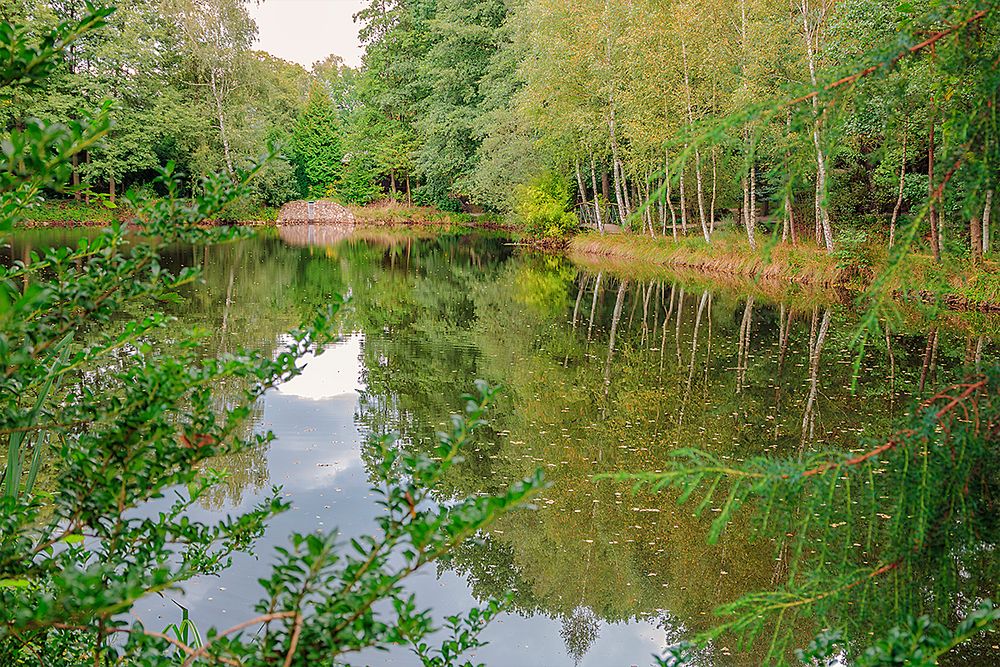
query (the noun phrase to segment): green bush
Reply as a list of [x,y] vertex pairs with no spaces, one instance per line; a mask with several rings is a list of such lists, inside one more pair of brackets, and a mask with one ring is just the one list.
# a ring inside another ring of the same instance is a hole
[[849,270],[856,275],[866,275],[871,273],[875,263],[875,258],[872,246],[869,240],[869,233],[863,229],[857,228],[845,228],[837,235],[836,249],[833,254],[838,261],[837,268]]
[[[479,634],[502,607],[495,601],[447,619],[442,630],[405,585],[405,579],[442,558],[505,511],[521,504],[543,487],[539,473],[501,494],[438,502],[434,494],[480,426],[496,391],[481,382],[430,452],[412,453],[389,437],[379,438],[370,476],[378,513],[368,534],[349,539],[335,531],[290,535],[290,546],[276,551],[270,573],[259,579],[255,617],[224,631],[187,632],[191,627],[148,628],[130,613],[138,600],[169,590],[180,591],[195,577],[216,575],[230,565],[233,553],[250,551],[270,518],[290,507],[277,489],[255,506],[206,517],[190,512],[226,475],[209,467],[213,458],[265,445],[274,436],[245,427],[263,393],[301,372],[303,355],[321,352],[336,336],[337,297],[275,349],[213,355],[204,349],[201,336],[171,328],[172,319],[158,310],[132,320],[138,306],[178,300],[178,290],[200,278],[198,268],[167,269],[162,260],[165,249],[178,244],[198,248],[243,238],[248,231],[199,224],[222,216],[232,202],[249,195],[249,183],[223,174],[204,179],[191,202],[179,198],[182,185],[170,162],[156,183],[164,197],[145,200],[130,192],[135,225],[114,225],[71,246],[41,249],[25,261],[0,266],[0,400],[0,451],[7,453],[0,485],[0,665],[163,667],[181,665],[301,666],[340,663],[344,655],[395,645],[409,646],[423,665],[452,665],[463,652],[481,645]],[[108,106],[84,121],[53,124],[31,121],[0,136],[0,245],[44,189],[59,190],[71,176],[71,158],[99,143],[111,128]],[[0,89],[41,82],[71,41],[101,26],[112,10],[88,7],[83,20],[65,22],[38,43],[33,27],[0,23]],[[139,513],[157,498],[166,501],[160,512]]]
[[537,237],[549,239],[558,239],[566,237],[578,228],[579,223],[575,214],[567,210],[570,194],[570,190],[568,182],[556,174],[550,172],[537,179],[530,184],[517,186],[514,195],[514,212],[528,234]]

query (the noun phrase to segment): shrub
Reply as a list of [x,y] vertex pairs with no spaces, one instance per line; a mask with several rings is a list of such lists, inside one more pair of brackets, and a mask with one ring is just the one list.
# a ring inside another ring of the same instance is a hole
[[[424,664],[449,665],[465,650],[479,645],[478,634],[501,608],[496,602],[449,619],[440,649],[424,641],[435,628],[431,616],[402,585],[407,577],[443,556],[504,511],[519,504],[542,486],[538,474],[500,496],[435,502],[431,494],[479,425],[495,392],[482,383],[430,454],[411,454],[387,438],[377,441],[381,455],[370,470],[380,513],[370,535],[346,541],[335,532],[292,536],[261,583],[258,616],[227,632],[209,628],[189,640],[174,625],[174,638],[129,618],[136,600],[226,568],[233,552],[249,550],[269,518],[287,508],[278,491],[256,508],[214,521],[200,521],[188,512],[224,475],[207,467],[209,459],[269,442],[270,434],[243,435],[254,404],[268,389],[299,373],[303,354],[320,352],[334,337],[335,302],[323,309],[275,351],[207,355],[196,335],[162,331],[170,319],[160,312],[129,322],[135,304],[175,298],[178,288],[197,279],[197,270],[168,271],[161,265],[161,251],[170,244],[202,246],[239,238],[244,230],[200,227],[202,221],[219,218],[233,201],[248,194],[251,172],[235,184],[228,175],[210,177],[197,189],[204,194],[188,203],[178,197],[181,186],[169,164],[157,182],[166,194],[162,199],[129,201],[139,222],[134,230],[121,223],[71,247],[48,249],[0,270],[0,451],[8,453],[0,488],[0,665],[115,665],[134,667],[183,664],[308,665],[337,662],[344,653],[393,644],[410,645]],[[71,158],[100,140],[110,127],[107,110],[86,121],[52,125],[30,122],[4,136],[0,167],[0,242],[43,188],[59,188],[69,179]],[[31,40],[32,29],[0,25],[0,88],[38,81],[70,41],[99,27],[111,10],[90,12],[81,22],[66,22],[37,46]],[[140,511],[150,500],[169,498],[167,508],[144,517]],[[39,471],[56,470],[60,483],[39,489]],[[225,401],[213,390],[226,383]]]
[[568,182],[556,174],[550,172],[527,185],[520,185],[515,189],[514,200],[514,212],[528,234],[539,238],[558,239],[566,237],[579,227],[579,222],[575,214],[567,210],[570,190]]

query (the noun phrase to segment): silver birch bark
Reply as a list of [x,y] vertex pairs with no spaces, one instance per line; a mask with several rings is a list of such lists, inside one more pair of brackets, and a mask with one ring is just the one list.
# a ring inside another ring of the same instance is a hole
[[[824,200],[827,189],[827,171],[826,158],[823,148],[820,133],[821,114],[819,108],[819,101],[817,96],[813,96],[811,101],[813,110],[813,140],[816,153],[817,173],[817,191],[816,210],[818,218],[817,223],[821,229],[823,242],[828,252],[832,252],[833,248],[832,228],[827,207]],[[814,25],[809,18],[809,9],[808,0],[802,0],[801,4],[804,33],[811,84],[815,90],[818,85],[816,71],[816,53],[818,45],[819,24],[822,20],[822,16],[825,12],[825,7],[821,12],[820,20]]]
[[[696,144],[695,153],[695,167],[697,199],[700,225],[702,229],[704,237],[707,243],[711,242],[708,225],[706,221],[705,209],[703,191],[703,182],[701,169],[700,150]],[[693,129],[693,114],[691,98],[691,91],[687,58],[686,41],[682,38],[681,40],[684,78],[686,95],[686,100],[688,120],[688,127]]]
[[990,221],[993,196],[994,191],[991,189],[987,191],[982,220],[982,235],[983,255],[990,254]]
[[674,241],[678,239],[676,212],[672,200],[672,190],[670,176],[670,165],[669,152],[665,150],[665,197],[670,214],[672,234]]
[[604,229],[602,214],[600,197],[598,195],[598,189],[595,160],[593,154],[591,154],[591,173],[592,185],[594,193],[594,207],[598,231],[603,233]]

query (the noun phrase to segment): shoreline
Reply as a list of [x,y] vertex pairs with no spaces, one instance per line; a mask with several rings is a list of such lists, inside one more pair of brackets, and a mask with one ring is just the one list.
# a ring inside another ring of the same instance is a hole
[[[584,264],[606,264],[609,269],[630,272],[654,268],[665,269],[780,286],[827,290],[858,296],[871,286],[872,281],[887,261],[887,253],[874,251],[868,261],[853,265],[836,256],[807,245],[776,245],[767,254],[749,249],[745,239],[722,236],[716,238],[712,248],[699,239],[688,238],[678,241],[634,235],[585,233],[569,239],[566,252],[570,258]],[[899,284],[890,286],[893,297],[899,299],[916,299],[925,303],[939,302],[950,310],[989,313],[1000,313],[1000,274],[996,262],[986,262],[981,268],[973,269],[964,263],[936,264],[928,256],[914,255],[907,260],[913,265],[906,271],[913,277],[916,288]]]
[[[516,237],[512,244],[530,250],[559,253],[588,268],[630,274],[671,270],[691,275],[720,278],[780,288],[833,291],[841,301],[858,296],[866,290],[887,259],[887,251],[873,244],[854,251],[859,257],[852,257],[845,251],[832,255],[808,244],[780,244],[752,251],[740,235],[718,234],[709,247],[700,238],[688,237],[676,241],[633,234],[602,234],[587,232],[563,240]],[[938,302],[949,310],[990,313],[1000,312],[1000,264],[991,260],[976,268],[965,262],[933,263],[929,257],[916,254],[908,258],[907,273],[916,287],[890,286],[893,296],[901,300],[914,299],[927,303]],[[421,207],[352,207],[354,223],[312,224],[326,226],[436,230],[457,229],[517,233],[519,228],[494,217],[437,211]],[[15,229],[61,229],[106,227],[115,220],[128,220],[119,213],[113,218],[25,220],[15,225]],[[275,220],[257,220],[234,222],[206,221],[204,225],[233,225],[264,228],[300,227],[311,223],[280,224]]]

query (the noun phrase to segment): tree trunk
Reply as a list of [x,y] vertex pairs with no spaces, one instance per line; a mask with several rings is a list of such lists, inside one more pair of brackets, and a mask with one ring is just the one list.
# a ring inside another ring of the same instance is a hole
[[934,134],[935,126],[935,104],[933,94],[930,99],[931,110],[930,115],[928,154],[928,217],[930,222],[932,255],[936,262],[940,262],[941,256],[940,239],[934,199],[934,166],[935,138]]
[[756,249],[754,222],[751,216],[751,210],[752,206],[751,197],[751,191],[748,178],[745,174],[742,179],[743,197],[742,219],[750,247],[754,250]]
[[585,208],[588,204],[587,195],[587,190],[583,180],[579,160],[577,159],[575,163],[575,173],[579,192],[580,202]]
[[[619,212],[619,224],[623,224],[628,215],[624,190],[625,186],[623,182],[624,175],[622,172],[618,148],[614,98],[613,93],[609,93],[608,100],[609,107],[608,122],[609,135],[612,152],[612,160],[615,194]],[[609,39],[608,46],[608,60],[610,65],[611,44]]]
[[665,197],[670,214],[672,234],[674,241],[678,241],[677,223],[676,212],[672,200],[672,190],[670,176],[670,165],[669,152],[665,150],[665,182],[666,184]]
[[[792,183],[790,179],[786,186],[786,190],[784,199],[785,213],[785,225],[783,231],[782,241],[785,242],[790,236],[792,244],[796,244],[796,236],[793,206],[792,187]],[[791,113],[789,110],[786,116],[786,141],[791,135]],[[785,153],[786,164],[791,164],[791,152],[786,144]]]
[[602,192],[604,200],[610,203],[611,199],[609,176],[607,171],[602,171],[601,177],[602,181]]
[[990,254],[990,222],[993,194],[994,191],[991,189],[987,191],[982,220],[982,242],[984,255]]
[[604,227],[602,218],[601,203],[598,191],[595,160],[593,154],[591,154],[591,176],[594,193],[594,207],[598,231],[603,233]]
[[[703,182],[701,169],[700,150],[696,144],[695,153],[695,159],[696,190],[700,225],[702,229],[703,235],[707,243],[711,242],[708,225],[706,219],[703,192]],[[681,42],[682,48],[684,82],[685,84],[688,123],[689,131],[693,126],[693,114],[691,98],[691,91],[687,58],[686,51],[686,42],[682,38]]]
[[712,187],[710,203],[709,229],[710,233],[714,233],[715,229],[715,218],[717,187],[717,154],[716,147],[712,146]]
[[651,237],[655,239],[655,230],[653,225],[652,208],[650,201],[650,186],[649,184],[652,177],[650,173],[644,186],[645,190],[645,218],[648,231]]
[[116,203],[116,184],[114,176],[110,174],[109,179],[109,200],[112,205]]
[[407,205],[412,207],[412,200],[410,179],[410,175],[408,171],[406,173],[406,189]]
[[687,165],[682,165],[679,177],[679,197],[681,224],[682,232],[686,237],[687,233],[687,214],[685,197],[684,174],[684,167]]
[[396,194],[396,185],[394,173],[394,170],[389,170],[390,184],[390,190],[393,200],[395,200]]
[[902,145],[902,154],[898,189],[897,198],[890,223],[889,240],[889,246],[891,249],[894,243],[896,227],[903,200],[905,178],[906,160],[907,136],[907,130],[904,126],[904,131]]
[[[91,196],[89,184],[84,193],[85,204],[90,205]],[[84,163],[89,165],[90,161],[90,157],[89,150],[84,153]]]
[[81,200],[80,185],[79,162],[77,153],[72,155],[72,183],[74,200],[78,202]]
[[[822,232],[823,243],[828,251],[832,252],[833,248],[832,229],[827,208],[824,200],[827,189],[827,175],[826,158],[822,145],[820,134],[820,125],[821,117],[818,96],[812,96],[812,102],[814,122],[812,135],[816,153],[817,171],[817,189],[816,210],[818,218],[817,223]],[[802,0],[802,14],[807,54],[807,61],[810,73],[810,80],[814,90],[818,88],[818,83],[816,73],[816,53],[814,47],[818,25],[814,27],[810,25],[808,13],[808,0]]]
[[225,122],[223,106],[222,93],[219,88],[215,67],[211,68],[210,84],[211,90],[216,106],[217,118],[227,171],[231,177],[235,174]]

